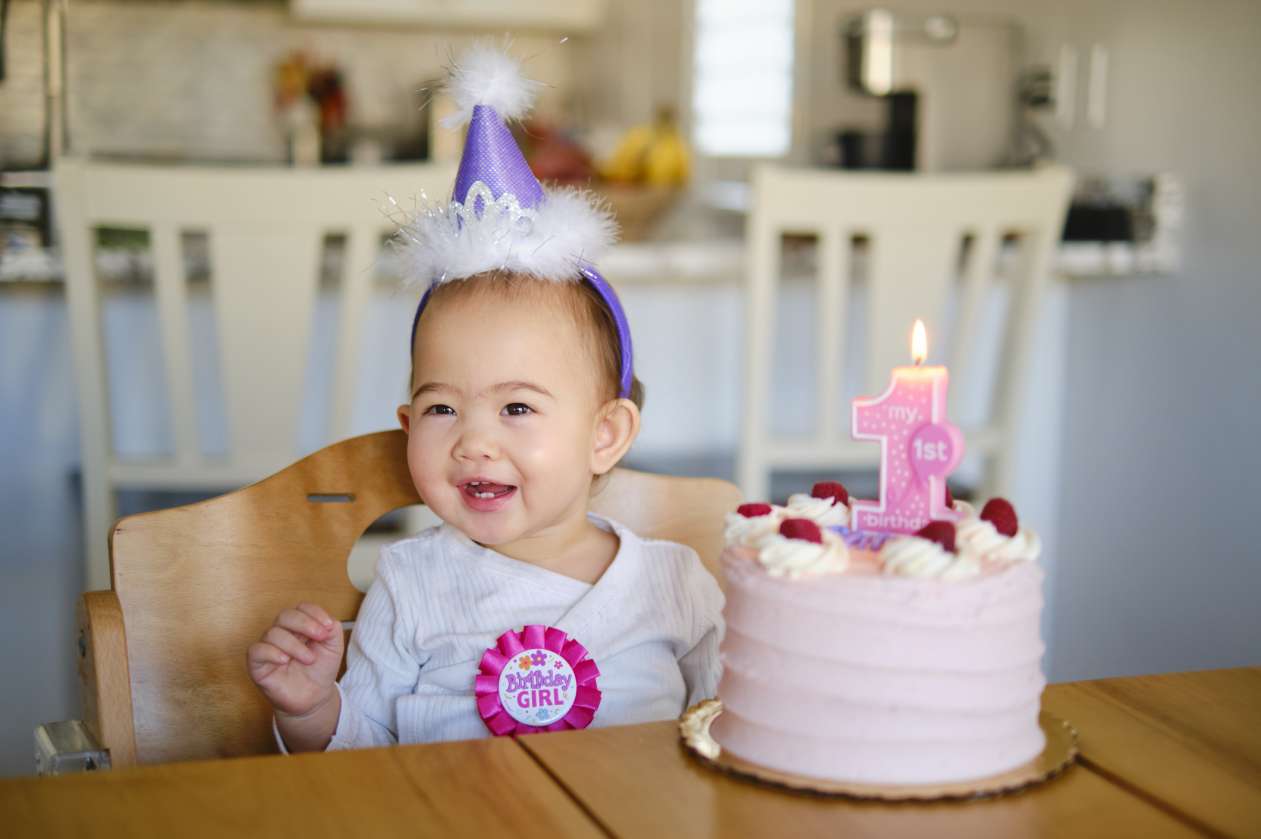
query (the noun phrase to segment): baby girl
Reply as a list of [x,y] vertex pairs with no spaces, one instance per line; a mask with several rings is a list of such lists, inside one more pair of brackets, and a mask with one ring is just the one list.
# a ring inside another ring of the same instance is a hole
[[397,410],[408,439],[407,460],[417,491],[442,524],[384,548],[351,636],[345,676],[336,681],[343,650],[342,627],[315,603],[285,610],[246,655],[250,676],[274,708],[276,737],[282,750],[303,751],[470,738],[492,734],[675,719],[687,705],[714,694],[719,674],[722,594],[691,548],[638,537],[619,523],[589,512],[590,499],[638,435],[642,389],[633,375],[629,329],[616,295],[587,259],[610,238],[610,220],[578,192],[545,192],[529,171],[502,119],[523,114],[534,88],[505,54],[478,45],[453,68],[451,86],[470,126],[452,203],[422,211],[403,228],[403,251],[412,274],[432,283],[418,307],[412,341],[411,401]]

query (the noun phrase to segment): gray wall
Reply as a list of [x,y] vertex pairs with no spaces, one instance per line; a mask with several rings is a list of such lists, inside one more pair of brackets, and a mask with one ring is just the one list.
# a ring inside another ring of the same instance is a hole
[[1253,2],[1134,2],[1084,5],[1074,21],[1081,44],[1096,38],[1112,49],[1111,113],[1103,131],[1079,131],[1066,139],[1065,154],[1083,168],[1098,171],[1174,171],[1183,177],[1188,194],[1184,270],[1169,278],[1083,284],[1074,289],[1070,302],[1060,539],[1052,675],[1071,678],[1261,663],[1261,576],[1258,414],[1261,410],[1261,379],[1254,340],[1261,317],[1261,210],[1257,138],[1261,135],[1261,5]]

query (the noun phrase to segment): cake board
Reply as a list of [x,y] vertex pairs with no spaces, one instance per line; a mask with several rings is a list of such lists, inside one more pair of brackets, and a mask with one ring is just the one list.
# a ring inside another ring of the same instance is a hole
[[1076,761],[1078,753],[1078,734],[1070,723],[1044,711],[1039,714],[1039,724],[1046,737],[1046,746],[1039,755],[1023,764],[1000,774],[959,782],[908,785],[843,782],[789,773],[761,766],[724,751],[710,733],[710,726],[723,710],[721,700],[707,699],[685,710],[679,723],[682,745],[695,758],[705,765],[727,774],[796,792],[843,798],[892,801],[933,801],[978,799],[1013,793],[1055,778]]

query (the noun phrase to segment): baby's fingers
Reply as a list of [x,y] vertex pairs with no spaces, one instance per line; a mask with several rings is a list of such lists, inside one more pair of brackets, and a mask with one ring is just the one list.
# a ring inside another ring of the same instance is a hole
[[336,622],[323,608],[316,604],[304,602],[297,605],[297,610],[310,616],[325,626],[330,628],[334,626]]
[[250,663],[263,663],[286,664],[290,660],[289,656],[276,646],[265,642],[257,642],[248,647],[247,658]]
[[306,613],[293,609],[287,609],[278,616],[275,625],[285,629],[299,636],[304,636],[316,641],[322,641],[327,638],[332,629],[324,625],[317,619]]
[[284,653],[304,664],[313,664],[316,660],[316,656],[305,644],[300,638],[287,630],[277,626],[272,626],[265,634],[262,640],[276,647]]
[[288,664],[291,659],[288,655],[278,648],[265,642],[259,642],[250,646],[247,652],[247,666],[252,676],[258,680],[273,672],[277,668]]

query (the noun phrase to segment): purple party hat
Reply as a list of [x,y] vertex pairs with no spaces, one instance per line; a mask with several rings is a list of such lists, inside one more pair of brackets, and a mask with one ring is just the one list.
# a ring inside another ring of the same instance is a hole
[[438,284],[496,270],[532,276],[548,281],[584,281],[592,286],[606,305],[617,327],[620,349],[620,396],[629,397],[633,375],[633,352],[629,325],[616,293],[595,268],[592,260],[612,242],[617,228],[609,212],[587,194],[572,188],[544,189],[530,169],[505,122],[527,113],[539,83],[522,78],[518,62],[501,50],[482,42],[469,49],[450,68],[447,86],[459,109],[444,122],[449,127],[470,124],[450,203],[423,208],[400,230],[400,248],[408,274],[428,284],[413,321],[412,339],[431,291]]
[[474,204],[472,209],[479,216],[485,212],[484,196],[469,193],[476,183],[485,184],[493,198],[509,195],[514,196],[522,208],[536,209],[544,199],[543,189],[526,162],[514,138],[502,118],[491,106],[479,104],[474,106],[467,137],[453,191],[453,199],[467,206],[471,200]]

